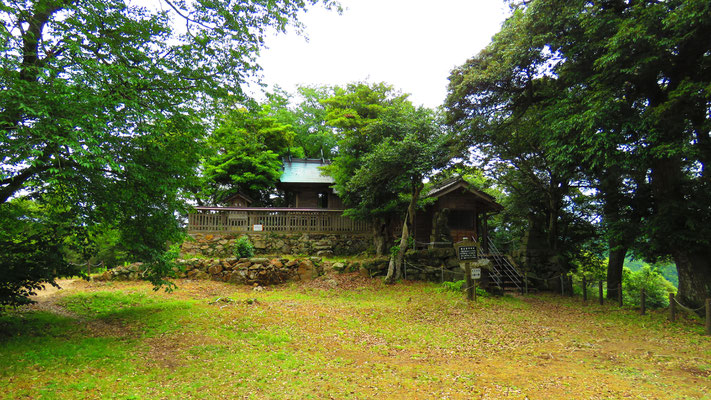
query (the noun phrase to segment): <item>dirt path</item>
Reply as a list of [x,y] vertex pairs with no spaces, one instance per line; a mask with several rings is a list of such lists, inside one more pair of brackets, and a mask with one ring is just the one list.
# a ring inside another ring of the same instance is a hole
[[42,301],[48,297],[53,295],[61,290],[65,290],[70,289],[76,286],[76,282],[82,280],[77,278],[73,278],[69,279],[58,279],[57,284],[61,287],[59,288],[55,287],[51,285],[46,285],[44,289],[38,292],[36,296],[32,296],[31,298],[36,301]]
[[30,309],[54,313],[65,317],[76,318],[78,317],[64,308],[57,305],[56,302],[57,298],[63,295],[67,292],[76,290],[84,280],[77,278],[73,278],[69,279],[58,279],[57,282],[60,288],[47,284],[44,289],[37,292],[37,295],[29,297],[37,303],[35,303],[29,306]]

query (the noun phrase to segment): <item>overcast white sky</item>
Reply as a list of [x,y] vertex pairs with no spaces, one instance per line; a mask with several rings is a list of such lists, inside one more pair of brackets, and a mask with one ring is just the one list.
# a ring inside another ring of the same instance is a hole
[[340,0],[345,9],[342,15],[321,9],[313,9],[303,15],[309,41],[293,33],[273,37],[267,40],[268,49],[264,50],[260,58],[265,83],[272,85],[276,84],[293,93],[296,85],[342,85],[355,81],[386,82],[411,95],[412,102],[434,108],[442,104],[446,95],[447,79],[451,70],[476,54],[488,44],[500,27],[509,10],[502,0]]

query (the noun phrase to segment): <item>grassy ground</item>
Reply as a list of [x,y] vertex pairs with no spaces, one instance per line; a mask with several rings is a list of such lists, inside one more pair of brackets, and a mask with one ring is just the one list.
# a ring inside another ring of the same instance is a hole
[[42,398],[171,399],[195,398],[216,399],[388,398],[593,399],[624,398],[711,398],[711,339],[702,335],[699,324],[667,322],[661,313],[644,316],[612,306],[584,305],[580,300],[548,295],[480,299],[476,304],[467,304],[459,293],[443,291],[437,284],[407,283],[390,286],[352,274],[326,276],[311,282],[272,288],[259,292],[243,287],[208,281],[177,281],[179,289],[173,293],[155,292],[145,283],[105,283],[76,281],[57,293],[45,295],[34,308],[0,318],[0,399]]

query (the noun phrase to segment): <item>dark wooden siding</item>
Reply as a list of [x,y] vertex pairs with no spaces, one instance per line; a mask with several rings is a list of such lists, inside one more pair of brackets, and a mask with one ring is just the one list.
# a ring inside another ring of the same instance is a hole
[[331,191],[329,196],[329,200],[328,209],[333,209],[340,210],[344,209],[344,207],[341,199]]
[[432,229],[432,225],[433,211],[434,207],[432,206],[427,209],[416,213],[415,224],[415,239],[417,242],[426,243],[430,242],[430,237]]
[[296,193],[296,208],[318,208],[318,191],[314,190],[308,190],[304,189]]
[[282,189],[289,193],[293,193],[294,199],[294,204],[291,205],[298,208],[322,208],[322,201],[319,200],[320,194],[327,193],[327,205],[326,209],[335,210],[343,210],[343,204],[340,198],[332,192],[334,191],[326,184],[302,184],[290,183],[288,184],[281,184]]
[[[471,215],[473,219],[471,226],[464,228],[462,221],[456,221],[459,228],[451,229],[450,231],[453,241],[456,242],[463,240],[464,238],[477,239],[476,219],[477,207],[477,200],[476,196],[468,192],[453,192],[441,197],[439,202],[442,208],[448,208],[452,211],[459,211],[460,216],[465,215]],[[450,212],[450,217],[458,217]]]

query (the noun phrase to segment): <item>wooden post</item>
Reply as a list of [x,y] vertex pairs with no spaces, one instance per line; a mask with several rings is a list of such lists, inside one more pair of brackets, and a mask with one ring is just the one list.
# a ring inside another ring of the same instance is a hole
[[483,217],[482,224],[483,224],[482,231],[483,229],[482,236],[482,244],[481,242],[482,251],[485,254],[489,254],[488,235],[488,216],[486,212],[483,213]]
[[618,284],[617,292],[618,290],[618,304],[620,308],[621,306],[622,308],[623,304],[622,287],[620,282],[620,284]]
[[603,305],[604,301],[603,296],[603,282],[601,281],[599,281],[599,304],[602,305]]
[[706,335],[711,335],[711,298],[707,298],[705,302],[706,319],[705,324],[705,331]]
[[478,281],[474,281],[473,284],[474,285],[473,292],[473,296],[475,303],[477,300],[477,295],[476,291],[478,284],[477,286]]
[[675,302],[674,293],[669,293],[669,301],[670,313],[669,318],[671,322],[675,321],[676,317],[676,306]]
[[474,292],[472,284],[471,271],[471,267],[470,265],[467,261],[465,264],[465,281],[467,288],[467,299],[470,301],[474,300]]
[[565,279],[563,275],[561,273],[560,277],[561,293],[562,297],[565,293]]
[[642,288],[641,291],[641,315],[645,315],[646,311],[646,294],[644,288]]
[[573,279],[572,275],[569,275],[568,278],[568,283],[569,297],[573,297],[574,296]]
[[587,300],[587,287],[586,278],[583,274],[582,279],[582,285],[583,301],[586,302]]
[[527,272],[524,272],[524,278],[525,290],[525,294],[528,294],[528,285]]

